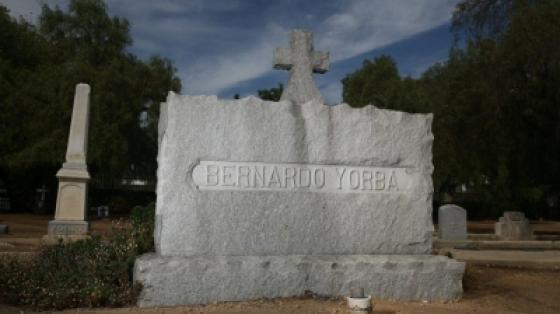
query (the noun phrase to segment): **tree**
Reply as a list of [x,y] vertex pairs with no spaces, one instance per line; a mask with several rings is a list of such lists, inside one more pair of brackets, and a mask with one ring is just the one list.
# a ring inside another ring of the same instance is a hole
[[[495,126],[492,136],[495,146],[488,157],[482,159],[487,161],[483,170],[504,209],[522,209],[534,213],[536,208],[548,208],[560,194],[560,186],[555,179],[560,175],[560,169],[556,160],[560,159],[560,112],[558,108],[560,97],[558,90],[560,83],[560,43],[557,39],[560,35],[560,2],[552,0],[531,1],[527,0],[501,1],[491,0],[470,0],[457,7],[453,20],[455,31],[466,33],[467,57],[472,60],[472,66],[482,74],[480,78],[483,86],[481,97],[485,104],[484,111]],[[501,18],[493,19],[497,14]]]
[[[179,92],[181,85],[171,61],[155,56],[146,61],[140,60],[125,50],[131,43],[128,20],[108,16],[105,2],[98,0],[71,0],[67,12],[44,5],[38,27],[30,26],[22,20],[17,21],[10,18],[5,8],[1,7],[0,14],[2,45],[13,48],[0,50],[0,102],[2,106],[0,113],[0,144],[4,152],[0,158],[0,170],[10,176],[27,176],[31,173],[40,180],[51,180],[63,161],[68,133],[75,85],[81,81],[92,86],[88,163],[90,171],[94,177],[106,176],[117,179],[123,176],[155,177],[157,146],[157,124],[160,101],[164,100],[169,90]],[[20,190],[34,191],[34,183],[24,183]]]
[[283,84],[279,83],[277,88],[272,88],[268,89],[258,90],[258,94],[260,98],[264,100],[275,101],[279,101],[281,97],[283,90],[284,89]]
[[560,40],[560,2],[553,0],[515,0],[511,1],[491,0],[464,0],[458,4],[453,17],[453,28],[457,39],[446,62],[432,66],[418,79],[400,78],[395,64],[389,57],[381,57],[364,63],[363,67],[343,80],[343,96],[345,101],[356,107],[373,104],[379,107],[416,112],[434,112],[433,132],[435,136],[434,149],[434,180],[436,191],[453,191],[456,186],[464,185],[497,216],[504,210],[522,210],[533,216],[560,216],[558,209],[560,185],[556,179],[560,174],[560,120]]

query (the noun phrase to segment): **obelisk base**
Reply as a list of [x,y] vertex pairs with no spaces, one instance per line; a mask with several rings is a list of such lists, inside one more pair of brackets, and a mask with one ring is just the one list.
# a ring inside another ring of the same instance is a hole
[[48,225],[48,235],[45,235],[42,239],[42,243],[48,245],[57,244],[61,240],[65,243],[91,238],[88,234],[89,230],[89,222],[85,221],[73,221],[55,220],[51,220]]
[[85,164],[73,164],[65,163],[57,174],[59,181],[55,216],[55,220],[50,221],[48,225],[48,235],[43,237],[43,243],[48,244],[54,244],[61,240],[64,242],[69,242],[88,238],[89,224],[86,220],[87,188],[87,183],[90,177]]

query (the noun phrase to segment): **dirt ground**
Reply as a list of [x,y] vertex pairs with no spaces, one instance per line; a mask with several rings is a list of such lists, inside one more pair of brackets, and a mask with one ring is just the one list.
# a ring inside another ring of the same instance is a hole
[[[0,213],[0,223],[8,224],[9,232],[7,235],[0,235],[0,252],[31,252],[36,250],[41,244],[42,237],[47,234],[47,230],[48,222],[53,219],[52,215],[17,214],[16,214]],[[90,230],[92,235],[102,235],[107,233],[111,228],[113,220],[107,218],[102,219],[90,219]]]
[[[0,223],[8,224],[9,228],[9,235],[0,235],[0,252],[30,252],[34,251],[40,246],[42,237],[46,234],[48,222],[53,219],[52,215],[13,214],[0,213]],[[544,222],[531,222],[536,234],[541,235],[560,235],[560,222],[554,221],[546,221]],[[90,219],[90,226],[91,234],[96,235],[101,235],[105,234],[110,230],[113,220],[107,218],[102,219]],[[495,221],[480,221],[472,222],[468,222],[468,232],[482,234],[482,233],[491,234],[493,233]]]
[[[374,313],[516,313],[560,313],[560,270],[541,270],[514,268],[489,267],[482,265],[468,265],[464,280],[464,296],[460,301],[445,303],[399,302],[379,301],[374,299]],[[179,313],[287,313],[348,313],[344,299],[325,299],[308,297],[310,298],[298,298],[263,300],[244,302],[231,302],[201,306],[188,306],[168,308],[139,309],[135,307],[108,309],[87,309],[67,310],[62,313],[112,313],[116,314],[143,313],[157,314],[164,313],[174,314]],[[40,239],[46,232],[48,222],[53,216],[22,215],[18,214],[0,214],[0,222],[9,224],[10,234],[0,236],[0,252],[19,252],[32,251],[39,246]],[[537,233],[546,234],[560,234],[560,222],[539,222],[534,224]],[[104,234],[110,229],[111,219],[91,220],[92,234]],[[494,221],[485,222],[469,222],[469,232],[492,233]],[[0,313],[29,313],[29,309],[0,304]]]
[[[540,235],[556,235],[560,234],[560,221],[531,221],[530,223],[534,230],[535,234]],[[481,233],[494,234],[494,225],[497,221],[489,220],[483,221],[469,221],[467,227],[469,233]]]

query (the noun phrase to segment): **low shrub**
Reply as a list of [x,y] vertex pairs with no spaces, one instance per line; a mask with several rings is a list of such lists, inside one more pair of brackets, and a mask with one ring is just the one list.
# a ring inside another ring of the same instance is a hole
[[151,204],[146,207],[135,208],[129,222],[120,221],[114,224],[108,236],[104,238],[96,237],[67,244],[60,242],[53,246],[44,247],[33,257],[25,260],[12,257],[0,259],[0,302],[32,306],[38,309],[60,309],[78,307],[121,306],[134,303],[140,288],[132,282],[132,269],[137,256],[153,249],[153,228],[154,206]]

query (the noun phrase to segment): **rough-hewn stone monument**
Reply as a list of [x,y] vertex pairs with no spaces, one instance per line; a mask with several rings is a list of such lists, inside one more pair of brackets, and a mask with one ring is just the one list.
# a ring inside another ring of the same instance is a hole
[[459,206],[451,204],[441,206],[438,210],[438,232],[440,240],[467,240],[467,214],[465,209]]
[[[312,53],[311,34],[297,30],[291,35],[294,49],[282,64],[306,64],[307,74],[293,70],[290,81],[296,86],[284,98],[289,101],[272,102],[250,97],[239,100],[219,100],[214,96],[183,96],[171,93],[161,108],[155,241],[157,253],[141,256],[135,263],[134,278],[144,285],[138,306],[189,304],[302,295],[307,291],[326,296],[348,295],[351,288],[361,287],[375,298],[407,300],[447,300],[461,298],[464,264],[443,256],[430,256],[432,230],[432,115],[407,113],[378,109],[372,106],[354,110],[345,104],[331,107],[323,104],[313,91],[301,91],[293,75],[310,76],[313,67],[325,68],[326,61]],[[307,62],[298,61],[299,56],[306,53]],[[301,99],[291,92],[307,95]]]
[[506,211],[503,215],[495,225],[495,234],[499,239],[506,240],[534,240],[533,231],[528,220],[522,212],[512,211]]
[[80,238],[87,234],[89,225],[86,220],[87,196],[87,183],[90,177],[87,167],[86,161],[89,120],[89,104],[90,87],[86,84],[78,84],[76,87],[66,156],[66,160],[57,174],[59,180],[55,216],[55,220],[50,221],[48,227],[48,234],[44,239],[48,241],[51,238],[63,237],[69,239],[76,238]]

